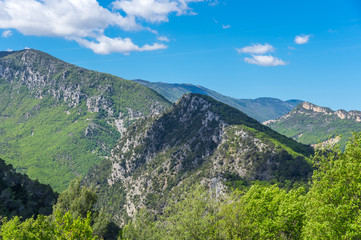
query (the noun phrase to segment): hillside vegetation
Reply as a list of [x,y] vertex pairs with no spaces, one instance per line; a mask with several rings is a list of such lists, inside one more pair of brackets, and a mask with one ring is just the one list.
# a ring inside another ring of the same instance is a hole
[[[348,139],[352,136],[352,132],[361,132],[361,112],[357,111],[352,111],[348,112],[343,110],[333,111],[329,108],[321,107],[311,103],[306,102],[299,105],[289,113],[278,119],[273,121],[266,121],[264,124],[270,127],[274,130],[286,136],[305,144],[318,144],[326,141],[340,144],[342,150],[344,150]],[[335,139],[332,141],[327,141],[331,138]],[[336,137],[341,136],[343,137]]]
[[209,189],[203,182],[197,183],[191,187],[183,188],[181,193],[173,196],[162,214],[158,214],[143,207],[135,215],[121,230],[110,226],[106,216],[102,211],[95,211],[93,207],[97,199],[96,194],[89,188],[80,188],[78,181],[72,183],[67,191],[61,194],[52,214],[49,218],[39,214],[36,218],[29,218],[22,222],[17,216],[11,219],[5,219],[0,226],[0,236],[4,239],[120,239],[135,240],[186,239],[293,239],[359,239],[361,235],[361,223],[360,219],[361,211],[361,181],[360,177],[361,157],[361,133],[354,134],[343,153],[337,148],[329,148],[317,151],[312,160],[315,169],[311,180],[308,185],[293,185],[291,188],[265,182],[256,182],[248,186],[244,185],[221,194],[214,188]]
[[51,213],[53,204],[56,202],[57,197],[57,193],[53,192],[50,186],[41,184],[37,181],[34,181],[30,179],[25,175],[17,173],[11,165],[7,165],[4,160],[0,159],[0,219],[7,217],[20,216],[26,218],[39,214],[48,215]]
[[88,70],[66,63],[47,54],[34,50],[25,50],[1,55],[0,62],[0,156],[20,171],[28,174],[30,178],[49,184],[57,191],[64,190],[72,179],[79,175],[85,175],[89,168],[102,161],[105,156],[109,156],[110,151],[129,125],[138,118],[161,112],[171,104],[161,96],[152,90],[130,81],[113,76]]
[[112,152],[112,157],[90,171],[84,181],[89,185],[95,185],[100,197],[98,207],[103,207],[117,224],[122,224],[132,217],[142,206],[154,212],[161,213],[172,196],[183,192],[183,188],[192,186],[196,182],[201,182],[221,193],[229,186],[247,185],[251,181],[259,180],[266,181],[283,182],[287,181],[291,184],[298,181],[306,181],[312,169],[310,164],[305,156],[309,156],[314,151],[308,146],[300,144],[279,134],[236,109],[203,95],[197,94],[186,94],[170,109],[161,115],[137,121],[117,144]]
[[186,194],[176,200],[165,210],[165,214],[157,217],[145,209],[140,210],[133,220],[123,228],[122,239],[359,239],[361,235],[361,222],[360,218],[361,212],[361,181],[360,177],[361,157],[361,134],[355,134],[347,145],[346,150],[343,154],[336,148],[319,151],[312,160],[316,169],[313,174],[309,189],[302,187],[295,187],[291,190],[287,190],[275,185],[256,183],[244,191],[236,190],[230,195],[219,197],[215,194],[211,194],[201,186],[192,189]]

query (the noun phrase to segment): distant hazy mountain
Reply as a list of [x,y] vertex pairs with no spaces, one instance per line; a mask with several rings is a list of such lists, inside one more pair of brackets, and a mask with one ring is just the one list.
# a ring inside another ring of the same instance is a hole
[[[333,111],[329,108],[324,107],[320,107],[314,104],[307,102],[306,102],[300,104],[289,113],[276,120],[270,120],[263,123],[280,133],[285,135],[305,144],[317,144],[328,140],[330,137],[335,139],[331,142],[338,142],[343,149],[347,140],[351,135],[353,131],[357,132],[361,131],[361,111],[352,111],[348,112],[344,110]],[[343,138],[334,138],[341,134]]]
[[190,84],[171,84],[159,82],[152,82],[141,80],[133,80],[156,91],[172,102],[174,102],[181,97],[184,93],[197,93],[209,96],[219,101],[227,104],[240,110],[245,113],[249,116],[261,122],[272,119],[276,119],[282,116],[290,111],[300,103],[304,101],[298,100],[293,100],[283,101],[279,99],[273,98],[265,98],[249,99],[237,99],[230,97],[225,96],[216,92],[201,86],[197,86]]
[[188,187],[193,184],[203,182],[217,191],[223,191],[227,184],[237,181],[264,180],[264,181],[305,180],[312,169],[304,156],[309,156],[313,151],[311,147],[299,143],[280,134],[265,126],[238,110],[207,96],[198,94],[186,94],[169,109],[161,115],[137,121],[117,144],[112,152],[112,156],[90,172],[85,179],[86,184],[95,186],[100,195],[99,202],[99,207],[103,207],[109,214],[113,216],[113,220],[120,224],[129,217],[134,216],[135,212],[143,207],[150,209],[155,212],[161,211],[173,195],[182,192],[182,187]]
[[43,183],[49,184],[58,191],[65,189],[71,179],[78,175],[84,175],[91,166],[102,161],[104,157],[110,155],[110,150],[131,123],[141,117],[159,113],[171,105],[166,99],[154,91],[137,83],[107,74],[88,70],[69,64],[40,51],[32,50],[24,50],[13,52],[0,52],[0,157],[10,163],[18,170]]

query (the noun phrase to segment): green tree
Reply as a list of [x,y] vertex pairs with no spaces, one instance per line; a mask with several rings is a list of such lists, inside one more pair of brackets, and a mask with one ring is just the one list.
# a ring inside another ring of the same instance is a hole
[[212,191],[207,190],[203,187],[197,186],[185,193],[185,196],[170,205],[165,211],[163,219],[163,224],[165,227],[170,239],[215,239],[218,234],[218,211],[220,202],[213,196]]
[[361,133],[354,133],[347,145],[344,153],[336,148],[320,150],[316,154],[314,158],[315,165],[318,169],[313,173],[312,186],[308,194],[306,221],[303,233],[305,239],[361,239],[361,142]]
[[26,219],[23,223],[17,216],[8,221],[5,219],[3,220],[0,235],[5,240],[47,240],[51,239],[62,240],[72,239],[77,240],[94,240],[99,238],[93,235],[93,231],[90,224],[91,220],[91,213],[89,212],[85,218],[80,217],[74,218],[70,212],[63,214],[56,212],[55,214],[55,218],[52,222],[51,219],[40,214],[35,220],[34,217]]
[[150,213],[147,209],[143,208],[139,210],[139,211],[131,222],[128,223],[122,230],[121,239],[128,240],[136,240],[147,239],[147,240],[164,239],[166,237],[162,228],[156,220],[154,215]]
[[[109,218],[101,208],[98,212],[95,208],[95,205],[97,202],[98,197],[96,193],[93,188],[86,187],[81,185],[81,179],[77,178],[71,182],[68,188],[60,194],[57,202],[53,208],[53,212],[59,212],[64,215],[66,212],[70,212],[74,218],[83,217],[81,218],[86,218],[89,211],[93,212],[92,213],[92,219],[91,224],[95,235],[102,236],[111,234],[110,239],[116,236],[120,229],[109,221]],[[112,233],[108,232],[111,231]]]
[[136,240],[145,239],[216,239],[218,222],[217,222],[218,202],[210,196],[210,192],[199,186],[197,186],[187,191],[185,189],[182,197],[178,198],[168,206],[161,217],[156,221],[156,217],[145,209],[141,209],[133,220],[123,228],[122,239],[138,239]]
[[93,210],[94,206],[97,201],[97,195],[94,190],[90,188],[81,186],[81,179],[77,178],[71,182],[68,188],[60,194],[56,203],[53,208],[55,212],[60,211],[58,212],[63,213],[70,211],[74,217],[86,217],[88,212],[89,211]]
[[222,205],[220,213],[220,228],[222,232],[220,236],[221,239],[300,239],[304,218],[304,206],[305,192],[303,188],[294,189],[288,192],[276,186],[264,186],[257,184],[251,187],[246,193],[235,191],[227,203]]

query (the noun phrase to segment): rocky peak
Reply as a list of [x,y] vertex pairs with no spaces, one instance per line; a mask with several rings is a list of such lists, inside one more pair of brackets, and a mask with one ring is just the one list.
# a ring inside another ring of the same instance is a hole
[[318,106],[309,102],[304,102],[302,103],[301,104],[302,108],[308,110],[309,110],[314,112],[323,113],[330,115],[332,114],[332,110],[331,109]]
[[106,117],[113,118],[111,122],[118,129],[120,133],[124,132],[124,125],[127,125],[134,120],[149,114],[158,114],[165,109],[162,103],[165,99],[159,99],[159,102],[150,103],[150,108],[139,110],[131,108],[132,104],[123,107],[123,114],[116,106],[116,98],[120,97],[116,93],[121,92],[125,88],[124,92],[133,85],[136,87],[134,83],[114,76],[84,69],[60,60],[46,53],[37,50],[29,49],[12,52],[0,55],[0,78],[4,79],[16,89],[24,86],[32,93],[35,98],[41,99],[48,96],[52,96],[60,103],[64,102],[71,108],[75,108],[83,103],[87,106],[88,112],[95,113],[104,112]]
[[79,81],[67,81],[67,74],[71,68],[78,70],[82,69],[66,63],[47,54],[36,50],[28,49],[27,50],[17,51],[0,58],[0,78],[4,79],[15,87],[18,88],[25,86],[34,94],[36,98],[43,98],[44,96],[51,95],[57,99],[62,99],[71,107],[76,106],[80,103],[80,98],[84,95],[80,90],[80,79],[75,79]]
[[336,117],[340,119],[348,119],[357,122],[361,122],[361,111],[346,111],[342,109],[340,110],[334,111],[329,108],[325,107],[321,107],[309,102],[305,102],[301,103],[295,108],[290,112],[280,118],[276,120],[270,120],[263,122],[264,125],[269,126],[278,122],[283,121],[296,115],[303,114],[311,116],[312,115],[323,115],[332,117]]
[[[102,196],[106,199],[110,198],[107,194],[111,192],[124,194],[121,199],[114,194],[111,201],[117,202],[118,209],[114,206],[109,206],[109,212],[117,212],[117,222],[127,216],[134,216],[137,210],[143,206],[151,208],[155,211],[162,210],[169,196],[176,193],[183,186],[189,186],[199,181],[214,189],[220,194],[225,188],[224,182],[230,175],[251,180],[266,180],[274,178],[274,170],[280,166],[292,164],[294,159],[286,150],[282,150],[281,143],[277,147],[273,141],[266,140],[276,138],[275,142],[279,141],[292,148],[298,146],[301,150],[301,145],[274,132],[238,110],[204,95],[196,94],[186,94],[173,105],[170,109],[159,116],[139,120],[127,131],[114,148],[108,163],[88,175],[87,181],[107,184],[99,189],[108,193]],[[301,157],[299,161],[306,165],[305,159]],[[99,179],[99,176],[106,176],[106,179]]]
[[[317,105],[307,102],[305,102],[301,105],[303,109],[311,111],[317,113],[321,113],[326,115],[335,116],[341,119],[349,119],[353,120],[357,122],[361,122],[361,112],[359,111],[349,111],[349,112],[342,109],[340,110],[334,111],[329,108],[317,106]],[[295,110],[298,109],[297,107]]]

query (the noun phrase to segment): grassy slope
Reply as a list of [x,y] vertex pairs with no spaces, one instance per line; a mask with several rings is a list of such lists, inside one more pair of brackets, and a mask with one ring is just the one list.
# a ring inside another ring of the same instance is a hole
[[[46,54],[37,51],[31,50],[36,56],[30,62],[32,71],[47,75],[49,65],[56,69],[48,81],[53,83],[45,86],[41,89],[43,98],[36,98],[34,91],[19,83],[20,79],[5,80],[0,78],[0,156],[8,163],[13,164],[16,169],[43,183],[50,184],[56,191],[61,191],[66,188],[70,180],[80,174],[85,175],[89,168],[102,161],[104,156],[108,156],[111,149],[119,138],[121,134],[111,124],[120,112],[125,120],[129,114],[128,108],[148,116],[152,110],[152,105],[156,102],[165,107],[171,105],[164,98],[152,90],[138,84],[113,76],[84,69],[65,63]],[[46,93],[49,89],[57,90],[62,86],[69,86],[72,85],[79,85],[83,94],[78,105],[70,107],[61,97],[58,101],[51,95]],[[101,108],[99,112],[91,113],[86,105],[87,99],[93,96],[102,96],[115,113],[111,116]],[[11,58],[10,67],[15,70],[24,68],[21,58],[23,52],[17,52],[12,55],[7,55],[1,60],[5,61]],[[128,120],[124,122],[126,127],[133,122]],[[66,70],[66,79],[61,78]],[[84,135],[88,127],[88,134]]]
[[[90,152],[97,149],[96,144],[88,139],[84,135],[84,131],[90,121],[85,120],[93,114],[87,113],[82,116],[75,111],[67,114],[68,109],[66,105],[53,106],[56,100],[50,97],[42,100],[32,98],[27,95],[27,89],[23,89],[23,93],[15,94],[11,97],[4,97],[9,94],[7,84],[0,84],[0,91],[1,99],[10,99],[5,104],[1,101],[2,110],[1,108],[0,126],[1,136],[0,140],[1,156],[22,172],[26,172],[31,178],[36,179],[43,183],[48,183],[55,189],[59,191],[63,189],[69,181],[79,174],[85,174],[88,168],[102,159]],[[24,113],[29,112],[29,109],[33,109],[37,106],[41,107],[38,111],[34,110],[34,115],[25,119]],[[114,144],[115,138],[110,141]],[[101,154],[102,150],[98,149]]]

